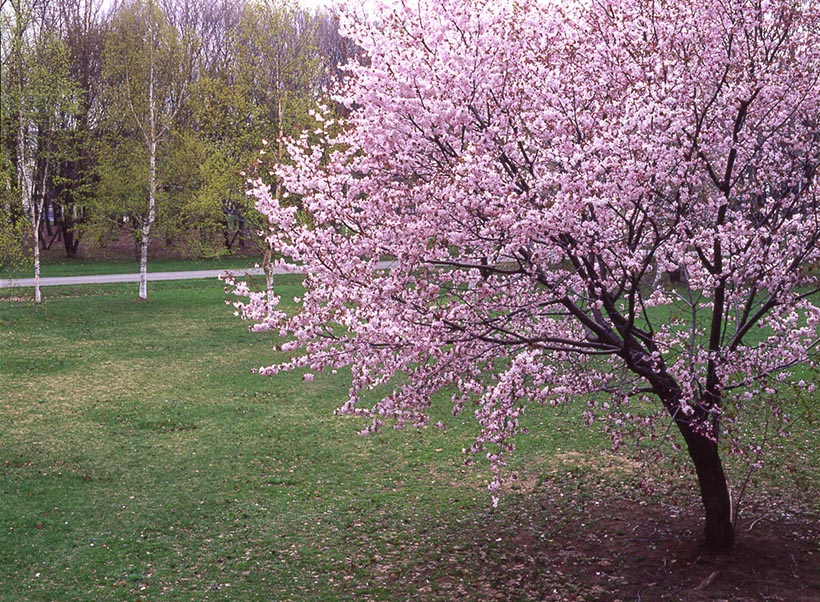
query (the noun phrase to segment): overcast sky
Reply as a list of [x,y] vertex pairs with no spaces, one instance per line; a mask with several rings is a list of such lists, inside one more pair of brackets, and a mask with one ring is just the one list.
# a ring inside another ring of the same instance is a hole
[[[310,8],[316,8],[333,4],[335,0],[295,0],[304,6]],[[102,0],[102,5],[105,10],[116,0]],[[3,4],[2,0],[0,0],[0,4]]]

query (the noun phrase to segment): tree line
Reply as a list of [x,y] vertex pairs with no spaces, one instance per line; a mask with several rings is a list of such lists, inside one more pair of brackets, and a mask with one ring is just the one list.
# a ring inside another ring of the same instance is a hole
[[[2,71],[0,168],[0,267],[19,256],[21,240],[31,241],[37,273],[40,249],[61,245],[67,257],[76,257],[84,240],[102,244],[129,232],[145,274],[149,243],[156,235],[171,240],[186,239],[190,255],[205,256],[259,244],[260,217],[245,191],[245,178],[251,174],[270,177],[260,166],[287,159],[280,140],[300,132],[311,123],[310,110],[321,100],[355,48],[339,34],[335,16],[329,11],[311,12],[290,0],[119,0],[107,8],[100,0],[7,0],[2,7]],[[144,278],[139,297],[146,295]]]

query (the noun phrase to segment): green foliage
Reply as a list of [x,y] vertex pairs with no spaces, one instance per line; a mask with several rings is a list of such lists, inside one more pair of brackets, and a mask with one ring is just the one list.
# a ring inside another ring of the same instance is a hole
[[183,129],[174,129],[170,134],[170,138],[158,162],[161,200],[158,207],[157,226],[169,242],[176,240],[193,224],[198,224],[196,217],[191,215],[189,208],[196,198],[203,185],[203,175],[201,167],[205,159],[205,147],[194,131]]
[[261,2],[248,4],[236,39],[237,55],[242,58],[237,63],[236,74],[239,86],[249,97],[257,111],[256,118],[262,127],[275,127],[266,133],[273,138],[301,131],[307,117],[304,102],[312,103],[320,91],[316,87],[322,66],[319,51],[316,25],[306,10],[286,0],[266,0]]
[[100,144],[99,152],[102,157],[97,166],[97,174],[99,181],[96,198],[92,201],[94,212],[94,224],[106,231],[113,225],[124,225],[132,230],[139,228],[140,221],[147,205],[147,151],[144,144],[133,136],[124,135],[116,137],[111,136]]
[[38,136],[46,138],[41,144],[43,151],[49,153],[49,159],[53,162],[60,159],[71,158],[71,146],[65,143],[70,139],[72,126],[81,107],[80,89],[71,76],[70,53],[63,40],[54,32],[45,30],[37,40],[29,64],[29,71],[23,104],[30,122],[36,126]]
[[[205,159],[202,164],[202,187],[189,207],[192,220],[216,237],[215,242],[229,248],[238,240],[242,243],[248,238],[261,248],[262,242],[256,234],[263,222],[245,193],[245,176],[254,175],[275,186],[275,180],[270,174],[271,164],[289,160],[279,140],[283,137],[296,135],[310,125],[309,110],[315,106],[322,73],[322,62],[318,42],[318,22],[305,10],[292,3],[277,0],[246,4],[239,26],[227,46],[236,58],[231,72],[214,73],[200,79],[192,96],[192,116],[205,147]],[[266,139],[271,146],[262,148]]]
[[17,189],[15,178],[16,174],[12,163],[0,146],[0,276],[4,276],[9,272],[19,268],[25,263],[24,240],[27,223],[19,202],[19,193]]
[[0,204],[0,276],[5,276],[9,271],[17,269],[25,263],[26,257],[23,248],[26,225],[22,216],[6,209]]
[[203,235],[201,253],[216,252],[229,249],[236,239],[257,229],[248,227],[248,217],[254,213],[253,205],[245,193],[245,182],[242,174],[253,161],[261,144],[251,118],[254,109],[237,87],[220,78],[205,77],[200,80],[192,93],[192,117],[197,126],[202,159],[197,165],[200,171],[201,185],[189,200],[185,208],[188,218],[198,225]]
[[[187,252],[196,256],[215,256],[262,244],[257,234],[263,221],[245,194],[247,176],[260,177],[273,185],[272,164],[289,161],[280,137],[296,135],[313,124],[308,114],[339,72],[332,69],[345,56],[346,48],[329,13],[311,13],[289,0],[246,1],[217,5],[207,0],[187,0],[183,3],[154,0],[130,0],[113,5],[111,12],[99,12],[93,3],[53,0],[44,4],[25,0],[11,0],[2,9],[3,44],[2,99],[0,146],[16,161],[18,134],[17,106],[24,108],[26,150],[38,173],[29,174],[34,198],[44,192],[46,206],[65,238],[66,254],[75,255],[80,238],[102,241],[116,237],[122,228],[137,229],[148,220],[149,139],[157,141],[156,233],[172,241],[199,231]],[[25,98],[18,102],[21,75]],[[263,157],[263,139],[270,142]],[[156,119],[151,118],[152,97]]]
[[114,16],[106,41],[102,75],[106,83],[105,100],[110,108],[106,115],[109,125],[118,130],[124,130],[147,139],[151,134],[151,112],[155,111],[158,131],[168,131],[184,100],[191,76],[190,58],[194,42],[180,35],[168,22],[165,15],[154,0],[136,0],[123,6]]

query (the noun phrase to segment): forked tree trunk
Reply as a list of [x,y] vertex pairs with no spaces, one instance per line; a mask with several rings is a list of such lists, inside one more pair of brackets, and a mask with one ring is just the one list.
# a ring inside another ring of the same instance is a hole
[[62,234],[66,257],[71,258],[76,258],[80,241],[79,237],[76,236],[74,229],[67,226],[63,222],[60,225],[60,230]]

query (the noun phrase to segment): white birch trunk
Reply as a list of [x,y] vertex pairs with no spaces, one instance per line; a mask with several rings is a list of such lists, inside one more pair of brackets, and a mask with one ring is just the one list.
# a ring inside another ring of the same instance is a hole
[[141,231],[140,252],[140,267],[139,300],[147,300],[147,272],[149,239],[151,227],[155,219],[156,209],[156,172],[157,136],[156,109],[154,98],[154,64],[153,43],[152,39],[152,50],[149,75],[149,117],[150,121],[148,138],[149,156],[149,176],[148,189],[149,197],[147,218],[143,222]]
[[42,209],[42,202],[36,203],[31,194],[31,179],[28,169],[28,159],[26,151],[25,126],[25,119],[22,106],[23,86],[21,80],[20,85],[20,95],[18,111],[18,177],[23,206],[27,208],[32,229],[34,264],[34,299],[36,304],[42,303],[42,298],[40,284],[40,266],[39,231]]
[[40,252],[40,228],[44,208],[45,186],[47,180],[48,168],[48,163],[47,161],[43,173],[43,177],[41,189],[42,193],[40,198],[35,202],[31,199],[34,254],[34,287],[35,303],[38,304],[42,302],[42,298],[40,284],[41,271]]
[[[140,274],[139,299],[143,300],[147,300],[147,272],[149,239],[151,226],[155,220],[156,206],[156,140],[151,140],[150,149],[149,188],[149,194],[148,215],[142,226],[140,248]],[[151,110],[152,122],[152,132],[154,129],[154,114]]]
[[273,307],[272,303],[275,296],[274,285],[274,279],[272,259],[272,251],[270,247],[264,251],[263,258],[263,268],[266,280],[266,295],[269,313]]
[[138,298],[141,300],[147,300],[147,253],[149,237],[149,228],[147,224],[143,224],[140,243],[140,270],[139,291]]

